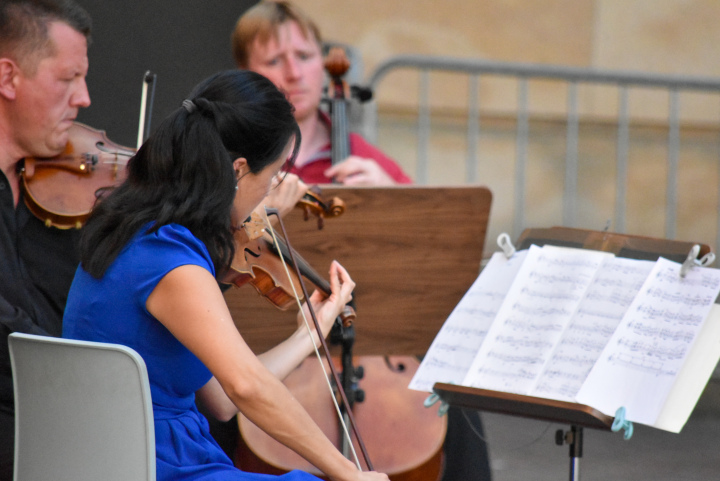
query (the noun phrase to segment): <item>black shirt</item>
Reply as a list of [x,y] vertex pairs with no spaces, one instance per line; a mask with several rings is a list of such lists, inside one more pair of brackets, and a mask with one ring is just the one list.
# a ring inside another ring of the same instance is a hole
[[12,190],[4,173],[0,172],[0,410],[10,414],[13,410],[13,399],[12,376],[7,341],[8,335],[13,332],[60,336],[62,331],[61,323],[67,295],[79,261],[78,244],[80,233],[77,229],[63,230],[47,227],[28,210],[21,196],[16,208],[13,204]]

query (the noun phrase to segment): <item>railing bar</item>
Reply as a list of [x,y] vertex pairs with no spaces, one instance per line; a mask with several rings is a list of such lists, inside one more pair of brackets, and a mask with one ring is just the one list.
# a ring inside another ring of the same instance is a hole
[[517,126],[516,149],[515,183],[514,192],[514,220],[512,237],[515,238],[521,233],[524,227],[525,194],[526,178],[527,150],[529,131],[528,96],[528,80],[525,78],[520,78],[518,88],[518,107]]
[[707,77],[646,73],[642,72],[597,70],[592,68],[561,66],[542,64],[498,62],[480,59],[452,58],[437,56],[413,55],[400,55],[384,61],[376,67],[366,84],[373,89],[382,78],[393,69],[404,68],[438,69],[446,71],[504,75],[528,78],[544,78],[589,83],[625,84],[629,86],[660,87],[690,90],[713,90],[720,91],[720,81],[715,77]]
[[418,131],[418,148],[416,178],[418,184],[425,185],[428,183],[429,173],[429,166],[428,157],[430,133],[431,126],[430,119],[429,90],[430,90],[429,82],[429,70],[425,69],[420,72],[419,94]]
[[[564,67],[541,64],[526,64],[415,55],[405,55],[392,58],[378,66],[366,84],[373,87],[392,69],[409,68],[424,71],[420,81],[420,101],[418,107],[418,142],[417,183],[428,183],[430,173],[429,158],[431,134],[431,111],[429,97],[430,71],[464,72],[476,76],[478,82],[482,75],[490,74],[514,76],[518,83],[518,97],[515,182],[513,224],[516,236],[525,224],[526,183],[529,141],[528,82],[538,78],[559,80],[568,83],[599,83],[614,84],[619,90],[617,128],[617,164],[615,202],[615,231],[623,232],[627,229],[630,139],[629,89],[637,87],[661,88],[669,92],[669,100],[666,179],[665,236],[670,239],[676,238],[678,225],[678,175],[681,149],[680,110],[680,93],[691,90],[720,93],[720,80],[716,77],[697,77],[681,75],[668,75],[629,71],[600,71],[589,68]],[[480,123],[479,92],[472,78],[470,82],[467,128],[468,143],[465,175],[469,182],[477,181],[480,175],[478,154],[481,140]],[[574,166],[566,164],[566,182],[563,195],[577,200],[579,175],[578,170],[579,162],[576,157]],[[577,140],[573,131],[577,126],[579,135],[579,115],[575,126],[569,117],[566,144],[566,163],[572,160],[572,151],[579,152]],[[574,222],[579,214],[577,207],[563,203],[563,219]],[[718,214],[715,243],[720,252],[720,193],[718,199]],[[377,117],[374,123],[377,129]]]
[[[718,215],[716,223],[716,240],[715,253],[720,255],[720,185],[718,185],[718,190],[717,207],[716,211]],[[720,148],[718,148],[719,159],[718,160],[718,176],[720,179]],[[718,139],[718,140],[720,144],[720,139]]]
[[358,106],[358,108],[363,108],[362,113],[363,133],[367,136],[367,140],[373,144],[378,144],[378,127],[379,121],[377,100],[372,99],[364,106]]
[[616,168],[615,225],[612,230],[624,234],[626,227],[627,174],[628,170],[629,144],[629,98],[627,86],[620,86],[619,91],[618,122],[617,139]]
[[479,79],[479,75],[470,75],[468,85],[468,107],[467,130],[467,146],[466,169],[466,181],[472,184],[478,182],[478,152],[479,130],[479,92],[478,94]]
[[677,180],[679,157],[680,136],[679,127],[679,93],[677,89],[671,89],[669,92],[669,121],[668,144],[668,163],[667,178],[666,201],[666,233],[665,235],[667,239],[676,239],[676,233],[677,193]]
[[563,225],[569,227],[576,227],[577,207],[578,198],[577,195],[578,171],[578,142],[579,131],[578,108],[578,86],[576,82],[571,82],[568,86],[568,101],[566,135],[565,184],[563,200]]

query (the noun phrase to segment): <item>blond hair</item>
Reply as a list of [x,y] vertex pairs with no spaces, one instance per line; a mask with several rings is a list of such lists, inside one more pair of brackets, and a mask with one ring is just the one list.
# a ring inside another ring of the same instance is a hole
[[279,27],[288,22],[295,22],[306,38],[313,38],[320,47],[322,42],[318,26],[304,12],[297,7],[285,1],[261,1],[243,14],[238,20],[231,36],[231,46],[236,65],[240,68],[247,68],[251,48],[256,40],[264,44],[268,42],[272,36],[277,39]]

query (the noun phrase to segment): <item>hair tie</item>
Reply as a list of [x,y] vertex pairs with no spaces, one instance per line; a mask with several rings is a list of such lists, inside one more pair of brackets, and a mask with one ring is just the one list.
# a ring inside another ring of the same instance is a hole
[[182,105],[186,110],[189,113],[191,113],[198,109],[197,108],[197,107],[193,101],[188,99],[184,99],[186,100],[183,100]]

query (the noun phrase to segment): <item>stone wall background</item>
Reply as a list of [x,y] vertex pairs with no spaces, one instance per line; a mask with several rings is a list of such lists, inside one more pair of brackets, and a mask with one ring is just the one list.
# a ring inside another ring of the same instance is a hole
[[[365,79],[381,61],[399,54],[425,54],[515,62],[536,63],[700,76],[720,76],[717,47],[720,42],[720,3],[712,0],[445,0],[441,2],[428,0],[365,0],[357,2],[333,2],[326,0],[299,0],[298,4],[317,21],[326,39],[353,45],[362,53]],[[378,99],[383,109],[407,106],[415,86],[399,78],[390,85],[384,85]],[[533,96],[532,107],[539,113],[553,113],[565,102],[564,93],[547,86]],[[489,110],[503,110],[514,103],[514,89],[488,86],[481,96]],[[464,96],[458,98],[452,80],[437,86],[438,94],[433,100],[435,107],[456,107],[464,104]],[[682,114],[692,118],[717,120],[720,103],[710,105],[704,100],[698,100]],[[583,109],[602,115],[612,105],[600,91],[583,93]],[[664,104],[651,97],[633,112],[639,116],[664,108]]]
[[[382,61],[399,54],[423,54],[505,61],[720,78],[717,46],[720,42],[720,3],[713,0],[454,0],[438,1],[416,0],[333,2],[325,0],[302,0],[298,3],[319,23],[325,39],[350,44],[361,52],[365,80]],[[491,187],[494,197],[487,245],[493,250],[496,234],[511,229],[513,211],[522,208],[528,228],[562,224],[562,192],[564,179],[566,86],[551,81],[529,81],[530,135],[525,206],[513,205],[515,165],[514,110],[517,104],[517,81],[483,76],[480,81],[481,135],[478,144],[478,168],[481,184]],[[681,140],[680,167],[678,175],[678,217],[676,238],[716,245],[720,146],[720,95],[685,93],[680,95]],[[639,88],[629,90],[631,122],[626,230],[630,234],[665,237],[665,190],[667,183],[667,116],[669,105],[667,92]],[[580,119],[578,228],[604,229],[615,210],[615,172],[617,91],[610,87],[581,85],[578,90]],[[431,74],[430,79],[430,102],[432,110],[432,134],[429,142],[430,184],[451,185],[465,182],[467,79],[456,74]],[[415,137],[418,76],[407,70],[387,75],[375,93],[378,106],[378,145],[393,156],[413,176],[416,168],[417,141]]]

